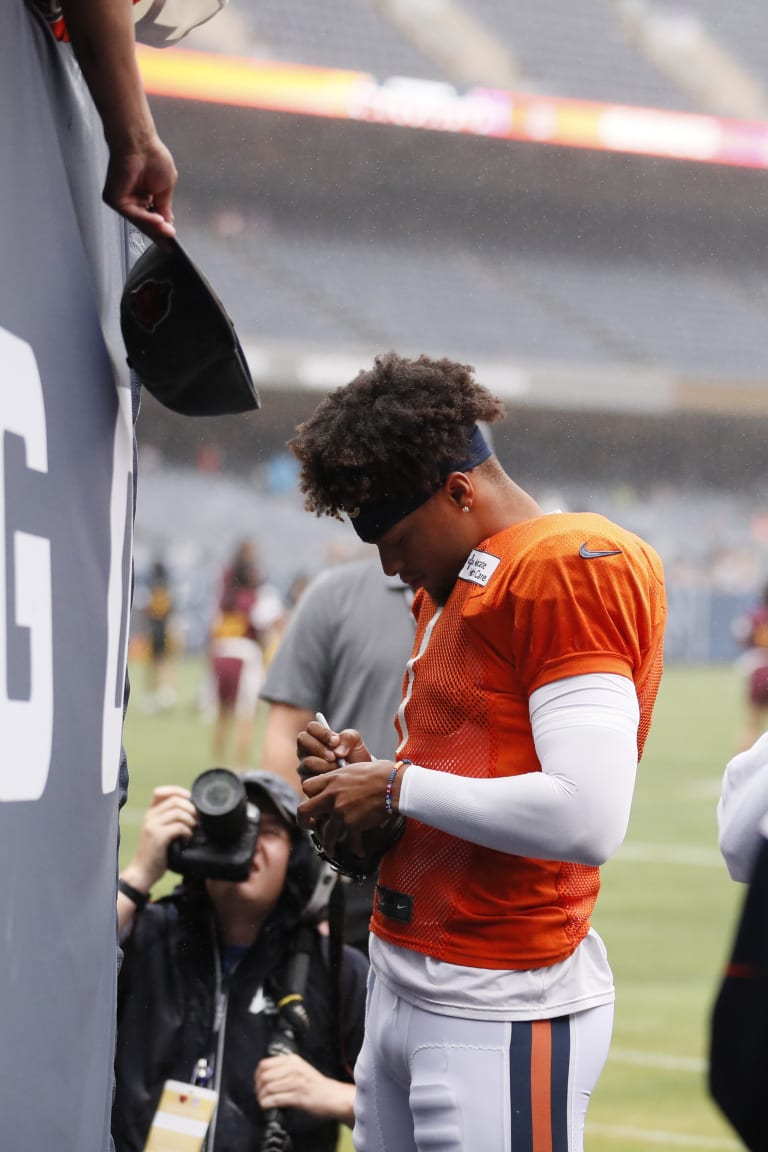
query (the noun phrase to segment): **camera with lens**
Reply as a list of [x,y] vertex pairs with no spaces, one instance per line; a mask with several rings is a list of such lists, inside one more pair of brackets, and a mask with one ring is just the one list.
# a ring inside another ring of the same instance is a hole
[[199,775],[192,784],[191,798],[197,814],[198,824],[191,838],[180,838],[171,842],[168,849],[168,867],[188,878],[204,878],[242,881],[248,878],[257,841],[260,815],[258,807],[248,800],[244,784],[234,772],[224,768],[212,768]]

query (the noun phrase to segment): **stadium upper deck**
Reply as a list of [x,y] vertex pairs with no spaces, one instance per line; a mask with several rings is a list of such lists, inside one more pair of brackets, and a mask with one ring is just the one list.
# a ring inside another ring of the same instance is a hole
[[[605,101],[667,109],[716,110],[712,102],[729,73],[731,83],[749,76],[754,95],[763,87],[768,36],[768,11],[750,0],[722,4],[717,0],[682,0],[681,4],[640,0],[550,0],[545,4],[512,3],[508,0],[366,0],[328,0],[320,6],[312,0],[241,0],[196,33],[189,43],[205,49],[232,51],[260,58],[370,72],[380,78],[395,76],[492,85],[505,83],[519,91],[537,91],[570,98]],[[691,81],[690,66],[705,55],[710,74],[701,88]]]
[[[155,100],[163,135],[173,146],[182,174],[178,197],[180,235],[202,264],[233,314],[263,391],[329,387],[347,367],[387,347],[451,355],[483,364],[513,402],[532,407],[768,413],[764,312],[768,293],[763,214],[764,172],[530,144],[269,111]],[[232,0],[227,10],[188,39],[189,46],[257,58],[459,84],[506,83],[517,91],[693,112],[711,111],[715,98],[760,113],[763,97],[759,44],[768,40],[768,8],[694,0],[684,10],[627,0],[513,5],[507,0],[473,0],[473,4],[386,0],[317,4],[309,0]],[[709,94],[691,83],[692,43],[707,54]]]

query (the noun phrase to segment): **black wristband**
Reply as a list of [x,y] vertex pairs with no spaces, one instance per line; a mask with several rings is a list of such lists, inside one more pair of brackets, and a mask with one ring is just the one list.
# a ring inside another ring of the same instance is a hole
[[143,909],[149,898],[149,893],[145,893],[141,892],[125,881],[118,877],[117,886],[118,891],[127,897],[136,907],[139,910]]

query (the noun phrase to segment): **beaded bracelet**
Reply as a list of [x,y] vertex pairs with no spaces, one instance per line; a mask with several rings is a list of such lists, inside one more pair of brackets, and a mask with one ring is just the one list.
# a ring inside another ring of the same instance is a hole
[[397,762],[391,771],[387,783],[385,797],[385,808],[387,815],[393,815],[392,796],[394,782],[398,771],[405,765],[412,764],[411,760],[405,759]]

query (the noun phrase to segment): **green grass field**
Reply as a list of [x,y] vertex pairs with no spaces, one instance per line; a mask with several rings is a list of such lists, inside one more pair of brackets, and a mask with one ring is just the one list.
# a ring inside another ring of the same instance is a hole
[[[723,767],[735,750],[741,721],[741,685],[731,667],[669,668],[665,673],[651,732],[639,774],[630,830],[621,852],[603,869],[603,888],[593,921],[608,946],[617,985],[616,1023],[611,1053],[587,1116],[587,1148],[594,1152],[646,1152],[650,1149],[736,1150],[742,1147],[707,1098],[705,1072],[709,1012],[744,890],[729,880],[717,848],[715,809]],[[129,803],[123,817],[121,858],[125,861],[134,847],[140,817],[156,784],[173,782],[187,784],[209,764],[210,731],[195,709],[196,691],[202,674],[200,664],[187,660],[179,670],[179,706],[172,712],[148,717],[141,710],[142,667],[133,667],[134,699],[128,714],[125,739],[131,772]],[[352,1152],[346,1136],[340,1148]]]

